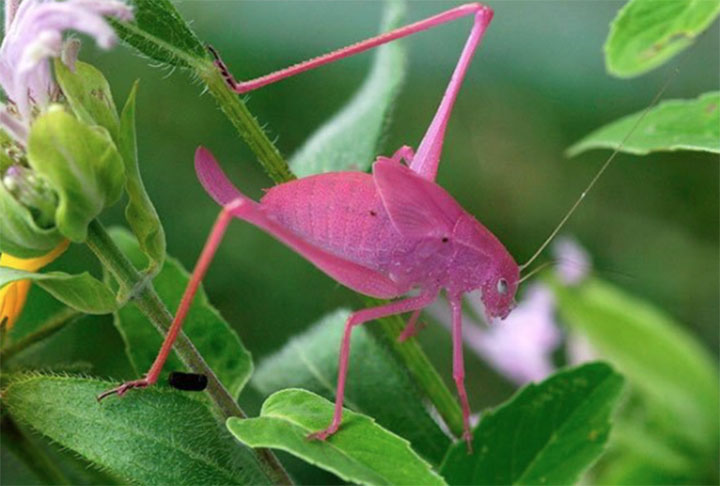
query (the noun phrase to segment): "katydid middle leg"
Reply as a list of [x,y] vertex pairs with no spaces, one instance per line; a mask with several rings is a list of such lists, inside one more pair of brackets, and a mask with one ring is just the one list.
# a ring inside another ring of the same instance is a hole
[[424,327],[423,323],[418,324],[417,322],[422,311],[422,309],[418,309],[412,313],[405,327],[397,339],[398,342],[403,342],[410,338],[414,336]]
[[351,332],[353,328],[369,321],[410,311],[416,311],[429,305],[437,297],[437,291],[432,291],[417,296],[371,308],[361,310],[351,314],[346,322],[340,350],[337,387],[334,414],[330,425],[324,430],[311,434],[309,438],[324,440],[338,430],[342,419],[342,409],[344,398],[344,392],[349,360]]

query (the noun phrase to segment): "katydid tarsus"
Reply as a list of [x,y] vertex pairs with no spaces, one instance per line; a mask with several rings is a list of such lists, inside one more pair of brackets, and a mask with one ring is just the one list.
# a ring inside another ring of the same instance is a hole
[[234,218],[242,219],[266,231],[306,258],[334,279],[359,293],[383,299],[396,299],[415,289],[417,294],[376,307],[356,311],[347,319],[341,344],[335,407],[332,420],[327,429],[311,434],[311,438],[324,440],[337,431],[340,425],[352,330],[356,326],[381,317],[412,312],[407,328],[400,337],[405,338],[412,334],[420,311],[433,302],[441,291],[445,291],[452,310],[453,374],[462,408],[465,438],[470,449],[470,409],[465,388],[461,330],[462,296],[469,291],[480,290],[488,319],[504,318],[511,312],[519,283],[529,276],[520,277],[520,272],[530,265],[558,232],[612,161],[620,147],[610,156],[569,211],[548,238],[525,264],[518,266],[501,242],[435,182],[446,127],[457,95],[473,55],[494,13],[488,6],[473,3],[460,6],[434,16],[253,80],[237,83],[215,52],[216,63],[233,91],[244,93],[412,34],[464,17],[473,17],[472,28],[438,109],[416,152],[404,145],[391,157],[378,156],[370,174],[362,172],[335,172],[316,175],[278,185],[270,189],[258,203],[247,198],[228,180],[209,151],[201,147],[195,153],[196,172],[204,188],[222,207],[189,282],[170,329],[156,359],[145,378],[129,382],[102,394],[99,398],[154,384],[158,378],[194,296],[230,221]]

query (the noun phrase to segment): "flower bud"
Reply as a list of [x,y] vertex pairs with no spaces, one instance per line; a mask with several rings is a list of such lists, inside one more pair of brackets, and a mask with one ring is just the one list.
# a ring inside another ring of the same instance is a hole
[[[23,166],[20,170],[6,171],[0,183],[0,253],[6,253],[19,258],[29,258],[38,257],[45,254],[57,246],[63,239],[54,223],[54,209],[51,213],[48,208],[52,205],[57,203],[57,198],[52,192],[48,196],[43,182],[38,182],[37,175],[28,179],[22,176],[23,172],[33,172]],[[24,201],[30,201],[30,205],[26,206],[14,194],[22,193]],[[7,179],[12,190],[8,189],[5,180],[8,171],[11,172]],[[51,223],[43,227],[40,223]],[[52,219],[48,221],[48,213]]]
[[107,207],[114,203],[121,197],[125,182],[125,170],[124,163],[109,133],[105,128],[83,122],[56,104],[35,120],[31,127],[28,139],[27,152],[28,163],[34,172],[42,176],[57,194],[58,202],[54,220],[60,233],[72,241],[81,243],[87,237],[87,225]]
[[21,165],[15,164],[8,168],[2,178],[2,182],[7,190],[14,196],[17,201],[30,210],[34,220],[41,229],[51,229],[55,224],[55,213],[58,203],[58,197],[49,185],[46,180],[29,169]]

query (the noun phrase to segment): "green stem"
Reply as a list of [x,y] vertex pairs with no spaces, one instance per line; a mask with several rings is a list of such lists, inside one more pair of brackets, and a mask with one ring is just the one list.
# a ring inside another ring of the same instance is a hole
[[62,329],[68,324],[73,322],[82,315],[79,311],[71,308],[65,308],[49,318],[46,322],[33,332],[27,335],[10,345],[0,351],[0,361],[4,361],[9,359],[32,345],[45,339]]
[[241,136],[255,154],[271,179],[277,184],[289,181],[296,178],[277,148],[272,142],[238,95],[230,90],[225,80],[217,68],[208,60],[202,67],[195,66],[198,74],[206,84],[210,92],[216,100],[223,112],[235,127]]
[[[215,66],[209,62],[202,69],[198,69],[198,74],[206,83],[210,92],[215,98],[222,110],[256,155],[259,161],[276,184],[287,182],[296,178],[276,147],[236,93],[232,92]],[[443,418],[452,432],[458,436],[462,434],[462,413],[458,403],[418,344],[415,340],[403,343],[397,343],[397,338],[404,325],[399,317],[382,319],[381,329],[391,348],[408,368],[417,385],[430,400]],[[368,299],[374,305],[381,305],[381,301]]]
[[[172,322],[173,317],[154,289],[151,282],[147,281],[115,244],[99,221],[95,220],[90,223],[86,243],[105,267],[114,277],[122,288],[134,289],[133,300],[137,307],[151,322],[162,335],[166,334]],[[181,332],[176,341],[173,348],[182,362],[195,373],[206,375],[208,382],[206,392],[219,413],[223,422],[230,417],[248,417],[225,388],[186,335]],[[275,484],[294,484],[273,453],[266,449],[254,449],[264,471]]]

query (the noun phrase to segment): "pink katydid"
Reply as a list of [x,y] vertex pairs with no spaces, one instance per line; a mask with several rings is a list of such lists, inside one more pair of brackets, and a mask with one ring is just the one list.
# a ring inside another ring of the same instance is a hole
[[439,107],[415,154],[409,146],[401,147],[391,158],[379,156],[372,166],[372,175],[361,172],[335,172],[316,175],[273,186],[258,203],[246,197],[228,180],[209,151],[200,146],[195,155],[196,171],[203,186],[222,207],[189,282],[169,331],[156,359],[145,378],[125,383],[100,395],[98,399],[154,384],[158,378],[199,285],[232,218],[243,219],[266,231],[306,258],[334,279],[359,293],[386,299],[402,297],[414,288],[420,290],[416,295],[355,312],[347,319],[341,345],[335,407],[331,425],[309,437],[323,440],[336,432],[340,426],[352,328],[366,322],[391,315],[413,312],[400,340],[413,335],[420,311],[433,302],[441,291],[445,289],[452,311],[453,375],[462,407],[464,431],[463,437],[471,448],[470,409],[465,389],[461,328],[462,294],[480,289],[488,318],[505,318],[512,310],[518,285],[531,274],[520,277],[520,271],[530,265],[559,231],[619,151],[619,147],[604,164],[577,201],[548,238],[525,264],[519,267],[499,240],[435,182],[445,131],[455,100],[472,57],[493,15],[491,8],[478,3],[470,3],[250,81],[236,82],[218,56],[216,63],[235,92],[245,93],[294,75],[459,18],[473,16],[473,26]]

